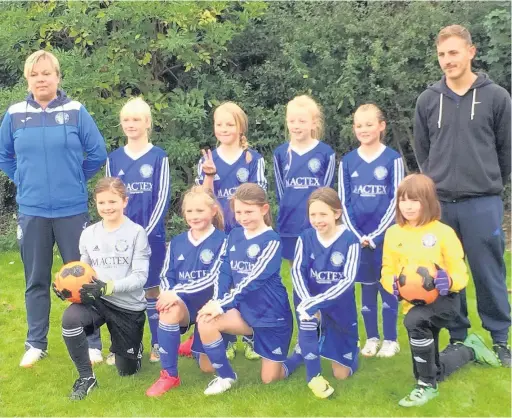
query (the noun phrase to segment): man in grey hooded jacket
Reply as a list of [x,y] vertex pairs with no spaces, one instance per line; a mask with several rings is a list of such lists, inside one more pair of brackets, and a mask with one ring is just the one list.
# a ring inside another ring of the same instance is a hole
[[[444,74],[443,78],[423,92],[417,100],[414,126],[415,150],[422,171],[435,181],[442,209],[442,221],[453,228],[462,242],[471,270],[476,290],[478,311],[484,328],[490,332],[494,345],[494,349],[503,366],[511,367],[510,348],[507,343],[511,319],[506,284],[506,271],[504,262],[503,204],[500,194],[508,180],[511,169],[511,109],[510,94],[503,88],[495,84],[484,74],[471,72],[471,62],[476,52],[469,31],[460,25],[452,25],[442,29],[437,37],[436,43],[439,64]],[[461,316],[450,328],[450,344],[446,350],[456,349],[458,344],[466,338],[470,325],[467,315],[467,304],[464,292],[461,296]]]

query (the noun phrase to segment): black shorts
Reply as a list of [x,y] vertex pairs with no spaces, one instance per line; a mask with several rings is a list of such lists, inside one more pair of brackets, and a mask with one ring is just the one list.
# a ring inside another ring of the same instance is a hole
[[132,311],[118,307],[106,301],[101,300],[94,305],[100,314],[104,317],[111,336],[111,344],[110,351],[122,357],[133,359],[138,359],[142,358],[142,344],[145,321],[146,318],[145,311]]
[[73,304],[68,307],[65,313],[64,319],[70,320],[77,326],[82,326],[86,335],[89,335],[106,323],[111,336],[111,344],[110,351],[121,357],[134,360],[142,358],[142,342],[146,315],[144,311],[132,311],[118,307],[102,299],[96,301],[94,305]]

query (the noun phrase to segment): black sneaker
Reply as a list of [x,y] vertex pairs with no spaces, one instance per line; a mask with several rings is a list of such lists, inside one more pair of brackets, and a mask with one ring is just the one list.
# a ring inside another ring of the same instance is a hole
[[75,381],[70,398],[72,400],[81,400],[85,398],[93,388],[98,386],[97,379],[93,376],[88,378],[79,378]]
[[502,366],[505,367],[511,367],[511,356],[510,347],[503,343],[499,344],[494,344],[493,348],[500,361]]

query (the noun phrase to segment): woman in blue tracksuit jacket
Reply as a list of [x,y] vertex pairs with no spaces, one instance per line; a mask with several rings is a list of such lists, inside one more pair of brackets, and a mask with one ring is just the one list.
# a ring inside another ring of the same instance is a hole
[[79,237],[88,220],[88,202],[87,182],[103,165],[107,156],[104,140],[91,116],[81,104],[68,98],[64,92],[58,89],[60,81],[60,66],[55,56],[47,51],[37,51],[27,58],[24,69],[24,75],[27,80],[29,93],[26,100],[12,105],[5,114],[0,129],[0,168],[17,186],[16,200],[19,207],[17,233],[26,280],[26,290],[25,294],[28,328],[25,353],[20,363],[21,367],[30,367],[47,354],[47,336],[49,325],[51,272],[53,257],[53,246],[56,241],[64,263],[80,259],[78,247]]

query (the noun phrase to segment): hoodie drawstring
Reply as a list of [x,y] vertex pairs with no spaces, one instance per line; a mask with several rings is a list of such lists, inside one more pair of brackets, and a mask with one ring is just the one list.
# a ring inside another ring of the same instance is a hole
[[63,125],[65,142],[64,144],[67,152],[69,150],[68,145],[68,139],[66,125],[66,113],[65,113],[63,104],[61,104],[62,113],[63,121]]
[[439,112],[438,123],[437,123],[439,130],[441,127],[442,116],[443,102],[443,95],[441,92],[440,95],[439,108]]
[[473,91],[472,99],[471,114],[471,120],[473,120],[474,119],[475,111],[476,98],[476,89],[477,91],[476,87]]

